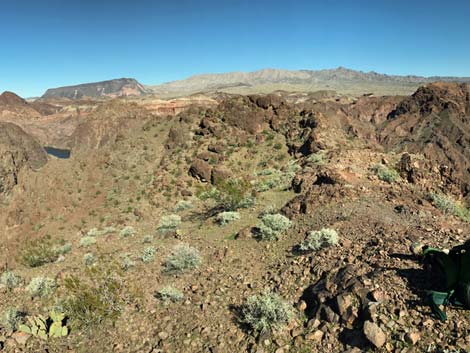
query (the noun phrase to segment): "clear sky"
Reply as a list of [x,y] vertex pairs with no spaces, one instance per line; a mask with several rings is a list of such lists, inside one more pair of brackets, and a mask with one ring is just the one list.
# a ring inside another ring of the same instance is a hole
[[0,0],[0,91],[11,90],[25,97],[41,95],[46,88],[124,77],[133,77],[145,84],[155,84],[178,79],[200,73],[239,71],[251,71],[263,68],[308,69],[332,68],[342,66],[354,69],[392,74],[443,75],[470,76],[470,0],[326,0],[320,1],[236,0],[132,0]]

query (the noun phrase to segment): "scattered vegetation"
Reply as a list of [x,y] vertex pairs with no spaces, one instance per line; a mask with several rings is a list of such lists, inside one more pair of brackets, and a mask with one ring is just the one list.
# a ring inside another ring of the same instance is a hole
[[187,244],[180,244],[175,247],[170,255],[166,259],[164,263],[164,272],[171,273],[179,273],[184,272],[191,269],[197,268],[201,264],[202,260],[201,256],[199,252],[196,248],[192,247]]
[[449,197],[438,193],[432,193],[428,195],[429,200],[439,209],[444,213],[453,215],[461,219],[466,222],[470,222],[470,209],[463,206],[459,204]]
[[44,297],[48,296],[54,292],[57,286],[55,280],[50,278],[44,277],[34,277],[26,288],[29,293],[34,297]]
[[223,226],[229,223],[240,219],[240,215],[238,212],[232,211],[228,211],[226,212],[222,212],[218,214],[217,213],[216,219],[217,223],[218,223]]
[[158,231],[164,233],[175,231],[181,223],[181,218],[180,216],[175,214],[171,214],[171,215],[162,216],[158,225],[157,228]]
[[96,258],[93,253],[85,253],[83,257],[83,261],[86,266],[90,266],[96,263]]
[[156,251],[155,247],[151,246],[149,246],[144,249],[140,257],[140,260],[141,258],[142,262],[147,263],[151,262],[154,258]]
[[59,255],[54,249],[55,244],[48,235],[46,237],[34,239],[25,243],[22,247],[19,254],[19,259],[21,263],[27,266],[32,268],[41,266],[55,261],[58,259]]
[[22,281],[22,278],[18,275],[11,271],[4,271],[0,277],[0,282],[6,289],[10,291],[15,288],[21,285]]
[[184,200],[180,200],[176,205],[174,209],[175,212],[179,212],[192,208],[192,203],[189,201]]
[[120,266],[122,270],[127,271],[132,268],[135,267],[135,262],[131,259],[131,255],[129,254],[124,254],[122,257]]
[[306,158],[307,161],[317,165],[324,165],[328,163],[328,159],[325,151],[319,151],[319,152],[311,154]]
[[246,325],[256,332],[267,332],[281,327],[289,323],[293,316],[293,310],[280,296],[274,293],[266,293],[259,296],[252,296],[248,298],[246,304],[241,309],[240,322]]
[[57,246],[54,249],[55,253],[59,255],[64,255],[71,252],[72,250],[72,244],[70,243],[64,243],[63,245]]
[[97,242],[95,237],[87,236],[83,236],[80,240],[79,244],[81,245],[79,246],[86,247],[95,244]]
[[323,228],[318,231],[310,231],[305,240],[299,245],[299,249],[303,251],[316,251],[322,248],[337,245],[338,241],[338,235],[336,230],[328,228]]
[[279,214],[266,214],[261,217],[261,223],[258,224],[257,229],[258,236],[260,240],[267,240],[269,241],[278,239],[280,234],[287,230],[291,226],[291,222],[288,218],[283,215]]
[[106,264],[106,265],[87,268],[83,279],[73,276],[66,278],[64,282],[65,287],[69,295],[63,302],[63,306],[65,313],[70,319],[73,327],[89,329],[108,321],[114,322],[120,315],[124,307],[125,303],[129,301],[128,292],[120,272],[116,266]]
[[376,164],[372,169],[379,179],[388,183],[392,183],[397,181],[399,178],[399,174],[395,169],[391,169],[386,166],[382,164]]
[[165,286],[155,293],[156,298],[160,299],[161,300],[166,304],[172,302],[174,303],[182,301],[184,298],[184,296],[181,291],[180,291],[172,286]]
[[126,226],[119,232],[120,237],[125,238],[129,237],[134,236],[136,232],[134,228],[131,226]]

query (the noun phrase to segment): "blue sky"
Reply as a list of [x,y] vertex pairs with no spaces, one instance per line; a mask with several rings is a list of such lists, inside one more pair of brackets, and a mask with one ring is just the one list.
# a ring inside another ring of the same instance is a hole
[[306,69],[332,68],[342,66],[355,69],[393,74],[441,75],[470,76],[470,1],[405,0],[356,0],[292,1],[176,0],[169,1],[125,0],[40,0],[0,0],[0,91],[10,90],[26,97],[41,95],[47,88],[124,77],[133,77],[145,84],[154,84],[183,78],[200,73],[239,71],[251,71],[263,68]]

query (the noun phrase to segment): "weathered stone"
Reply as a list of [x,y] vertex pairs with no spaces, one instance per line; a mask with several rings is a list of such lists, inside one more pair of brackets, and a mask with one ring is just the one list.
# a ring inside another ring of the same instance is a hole
[[375,347],[380,348],[385,344],[386,340],[386,336],[382,330],[377,324],[370,321],[365,321],[364,323],[363,332],[365,336]]
[[211,180],[212,169],[211,165],[204,161],[200,159],[196,158],[193,162],[189,170],[189,174],[195,178],[196,178],[204,182],[207,182]]

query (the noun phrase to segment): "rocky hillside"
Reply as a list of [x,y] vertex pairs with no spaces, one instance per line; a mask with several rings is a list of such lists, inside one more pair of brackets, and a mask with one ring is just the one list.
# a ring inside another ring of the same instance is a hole
[[[465,352],[470,349],[470,311],[448,307],[446,323],[436,319],[422,298],[431,281],[420,260],[409,248],[417,242],[446,249],[465,241],[470,233],[468,158],[469,105],[468,85],[453,83],[424,85],[410,97],[342,97],[329,91],[317,94],[277,92],[273,94],[242,95],[222,93],[181,106],[172,101],[163,110],[146,99],[98,101],[88,110],[80,106],[81,123],[63,141],[77,151],[67,160],[52,159],[39,170],[19,179],[0,211],[0,349],[6,352],[277,352]],[[21,325],[33,326],[42,316],[48,329],[54,316],[61,337],[39,338],[37,333]]]
[[148,93],[148,90],[136,80],[131,78],[120,78],[122,79],[117,79],[99,82],[82,84],[78,85],[55,88],[48,89],[42,97],[43,98],[58,98],[81,99],[85,97],[100,98],[109,98],[133,96],[140,96]]
[[30,136],[25,133],[22,129],[15,125],[10,123],[0,123],[0,201],[10,191],[18,184],[23,182],[20,177],[21,173],[24,169],[38,169],[44,165],[47,161],[47,156],[43,148]]
[[150,87],[155,93],[162,95],[184,95],[197,92],[220,91],[245,94],[252,93],[268,93],[277,90],[300,91],[335,90],[342,94],[349,94],[360,95],[370,93],[377,95],[407,95],[412,93],[420,86],[424,84],[437,81],[456,82],[470,82],[470,78],[448,77],[436,77],[402,76],[381,74],[374,72],[363,72],[340,67],[336,69],[316,70],[289,70],[267,69],[251,72],[233,72],[229,73],[196,75],[183,80],[170,82]]

